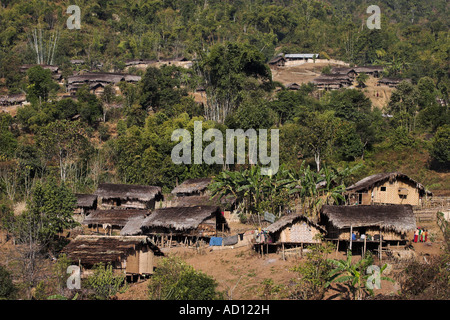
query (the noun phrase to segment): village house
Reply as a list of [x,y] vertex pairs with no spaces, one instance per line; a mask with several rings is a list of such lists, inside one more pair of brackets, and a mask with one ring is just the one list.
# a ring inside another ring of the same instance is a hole
[[[327,233],[326,240],[337,241],[337,249],[339,249],[339,243],[344,244],[347,249],[355,251],[360,250],[362,254],[371,249],[377,250],[380,256],[383,245],[394,245],[405,244],[409,239],[410,233],[416,229],[416,219],[411,205],[359,205],[355,206],[333,205],[325,205],[321,208],[320,219],[320,224],[325,226]],[[351,237],[354,232],[355,236]]]
[[283,55],[284,54],[280,54],[270,60],[268,63],[271,68],[284,67],[286,62],[286,60]]
[[161,201],[163,198],[160,187],[154,186],[120,184],[104,183],[103,184],[99,184],[95,194],[98,198],[98,205],[100,209],[154,209],[156,201]]
[[82,222],[86,216],[87,215],[91,212],[97,209],[97,196],[92,194],[75,194],[75,196],[77,200],[76,208],[74,212],[75,214],[75,218],[78,222]]
[[95,228],[98,233],[101,226],[105,234],[110,234],[111,236],[113,230],[120,231],[127,223],[131,219],[137,217],[146,217],[150,214],[150,210],[136,209],[129,209],[125,210],[119,209],[108,209],[104,210],[96,210],[90,213],[81,223],[88,226],[88,227]]
[[281,250],[284,259],[286,254],[291,248],[295,249],[299,247],[301,248],[300,255],[302,254],[303,246],[308,244],[321,243],[321,236],[326,235],[326,230],[321,226],[313,222],[303,215],[293,214],[282,216],[282,217],[264,229],[264,233],[261,235],[264,241],[258,240],[256,244],[256,248],[259,244],[261,252],[263,250],[263,246],[266,245],[266,252],[274,251],[268,248],[274,246],[277,250]]
[[410,79],[396,78],[390,78],[384,77],[378,81],[377,86],[384,85],[391,87],[396,87],[403,81],[411,82],[411,80]]
[[[40,66],[45,70],[50,70],[52,77],[52,79],[59,83],[57,84],[63,85],[63,79],[62,74],[58,66],[54,65],[50,65],[42,64],[38,66]],[[20,72],[25,73],[32,67],[39,65],[37,64],[25,64],[20,66]]]
[[380,173],[369,176],[353,184],[346,189],[346,202],[351,205],[392,204],[409,204],[415,206],[420,206],[427,198],[432,196],[431,192],[425,189],[423,185],[404,174],[397,172],[393,172],[389,173]]
[[358,74],[355,70],[354,68],[346,67],[335,67],[331,69],[331,74],[335,74],[349,77],[351,80],[355,79]]
[[8,95],[0,96],[0,106],[2,107],[6,107],[23,105],[26,101],[26,95],[21,93],[17,94],[12,94]]
[[67,80],[67,90],[71,95],[75,95],[76,93],[82,86],[87,85],[91,93],[98,95],[100,95],[104,92],[104,88],[109,85],[113,86],[116,94],[120,94],[120,90],[118,84],[123,81],[130,83],[136,83],[141,80],[141,77],[136,75],[116,73],[108,73],[92,72],[83,74],[70,76]]
[[151,214],[144,218],[138,217],[130,220],[126,226],[122,229],[121,235],[145,235],[153,237],[157,243],[160,242],[161,246],[172,245],[172,241],[180,243],[191,243],[200,239],[204,240],[217,235],[220,232],[226,232],[230,230],[226,220],[222,214],[220,207],[216,206],[192,206],[190,207],[171,207],[154,210]]
[[268,232],[271,238],[272,243],[276,244],[295,245],[305,243],[303,244],[314,243],[320,243],[320,240],[317,235],[325,234],[325,229],[310,220],[302,215],[290,214],[282,217],[275,222],[264,229],[264,230]]
[[301,88],[301,86],[299,84],[295,83],[290,83],[285,86],[287,88],[285,89],[292,90],[300,90]]
[[377,78],[381,76],[384,69],[382,66],[361,66],[359,67],[355,67],[353,68],[354,70],[357,74],[364,73],[366,74]]
[[188,179],[173,189],[170,196],[165,198],[164,202],[160,205],[163,207],[177,207],[200,206],[198,205],[207,206],[220,206],[224,211],[224,215],[227,219],[230,218],[231,211],[235,210],[236,204],[236,198],[230,195],[225,197],[218,196],[211,197],[211,193],[208,189],[208,186],[212,183],[213,179],[209,178],[195,178],[193,179]]
[[353,83],[353,79],[350,77],[346,75],[336,74],[321,74],[320,76],[314,79],[313,79],[312,83],[319,89],[330,90],[335,90],[351,86]]
[[200,196],[204,195],[209,192],[207,189],[213,179],[209,178],[195,178],[193,179],[188,179],[179,185],[174,188],[171,192],[174,195],[178,197],[195,196]]
[[79,235],[66,246],[62,251],[73,264],[81,266],[82,270],[81,277],[86,277],[92,273],[92,267],[102,262],[105,265],[110,264],[113,268],[114,272],[125,275],[132,280],[138,277],[145,276],[153,274],[157,257],[164,255],[156,245],[147,236],[108,236],[86,235]]
[[125,66],[126,66],[125,70],[127,70],[132,67],[144,70],[148,68],[149,66],[154,65],[159,61],[155,60],[149,60],[139,59],[135,59],[133,60],[129,60],[125,61]]

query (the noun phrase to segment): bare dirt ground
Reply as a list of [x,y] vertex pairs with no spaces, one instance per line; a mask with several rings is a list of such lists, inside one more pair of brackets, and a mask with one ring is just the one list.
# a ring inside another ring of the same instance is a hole
[[[320,75],[323,68],[329,65],[332,67],[343,67],[339,65],[326,63],[306,63],[302,65],[272,69],[273,80],[281,83],[284,85],[291,83],[296,83],[300,85],[306,83],[313,81],[313,79]],[[387,105],[394,89],[385,85],[377,86],[378,79],[371,76],[369,78],[364,89],[362,89],[363,93],[371,100],[373,108],[381,109]]]
[[[192,249],[183,247],[177,247],[165,250],[166,256],[177,256],[196,269],[205,273],[214,278],[218,283],[218,290],[225,293],[225,299],[242,300],[256,300],[265,299],[263,291],[263,281],[267,279],[272,280],[274,286],[279,285],[290,287],[295,284],[296,274],[291,269],[306,261],[306,258],[292,257],[287,260],[283,260],[281,254],[272,253],[262,256],[249,246],[218,250],[214,250],[209,246],[201,254]],[[416,259],[423,260],[428,256],[440,254],[442,244],[442,236],[434,221],[429,221],[417,225],[429,229],[433,242],[421,243],[413,243]],[[136,300],[147,299],[147,292],[148,280],[135,284],[131,284],[128,290],[124,293],[116,295],[119,300]],[[348,298],[348,291],[346,287],[338,285],[332,285],[325,295],[325,299],[339,300]],[[388,262],[389,266],[386,275],[392,278],[402,270],[402,265],[397,264],[384,256],[381,262],[375,259],[377,266]],[[381,289],[376,290],[376,294],[395,294],[399,289],[398,284],[382,280]],[[345,252],[332,252],[328,257],[332,259],[346,259]],[[288,299],[282,293],[271,296],[272,299]],[[361,255],[353,255],[353,262],[361,259]],[[408,237],[412,239],[412,233]]]

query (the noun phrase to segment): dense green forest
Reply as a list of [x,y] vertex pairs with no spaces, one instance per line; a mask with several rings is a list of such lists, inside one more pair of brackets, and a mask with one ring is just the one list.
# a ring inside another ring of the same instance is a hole
[[[14,238],[14,251],[20,259],[11,260],[21,289],[26,288],[27,298],[47,298],[39,273],[45,270],[43,261],[52,261],[69,239],[58,236],[78,225],[73,216],[77,193],[92,193],[101,182],[156,185],[166,194],[187,178],[213,177],[212,194],[233,195],[244,204],[240,209],[259,218],[267,211],[279,217],[293,208],[292,199],[298,200],[304,213],[314,216],[322,204],[341,203],[346,186],[368,175],[383,172],[400,171],[422,183],[436,195],[450,195],[450,113],[448,109],[450,86],[449,72],[450,50],[448,0],[404,0],[263,0],[0,0],[0,96],[25,93],[27,102],[13,111],[0,112],[0,229]],[[203,121],[203,131],[216,128],[225,135],[227,129],[279,129],[279,170],[273,175],[261,175],[261,164],[174,164],[171,155],[178,142],[171,139],[175,129],[186,129],[193,135],[196,121]],[[322,92],[311,83],[303,83],[298,91],[290,90],[275,80],[267,62],[280,53],[318,53],[321,58],[341,60],[352,66],[379,65],[384,67],[384,76],[408,79],[397,86],[383,108],[375,107],[362,86]],[[215,296],[216,282],[186,265],[167,260],[154,276],[150,288],[151,297],[167,293],[159,292],[166,273],[185,275],[178,292],[171,289],[173,296],[189,299]],[[78,89],[75,96],[68,95],[66,86],[55,81],[52,72],[40,65],[58,65],[64,80],[81,71],[127,73],[142,76],[137,83],[119,82],[121,94],[115,95],[113,86],[106,86],[102,95],[93,94],[87,86]],[[423,280],[410,285],[413,296],[418,292],[430,298],[421,283],[428,281],[438,297],[447,297],[448,284],[441,270],[448,270],[448,259],[431,265],[425,258],[426,267],[406,269],[405,278]],[[173,64],[126,69],[126,62],[134,59],[155,60],[178,59],[182,57],[192,62],[192,67],[184,68]],[[94,273],[93,288],[100,279],[114,283],[114,292],[97,292],[96,299],[115,295],[124,279],[112,277],[112,270],[102,266]],[[14,297],[16,288],[9,273],[0,265],[0,299]],[[368,7],[375,4],[381,8],[381,27],[370,30],[366,25]],[[66,12],[70,4],[81,8],[80,29],[69,29],[66,23],[71,14]],[[53,270],[58,276],[58,289],[63,287],[68,261],[59,256]],[[320,260],[295,271],[317,273]],[[199,103],[195,98],[197,88],[204,88],[205,103]],[[443,291],[422,275],[425,271],[442,285]],[[192,288],[194,283],[203,283],[210,291]],[[266,288],[272,288],[271,279],[266,279]],[[73,59],[85,61],[80,65],[71,63]],[[20,67],[33,64],[25,73]],[[312,251],[319,258],[324,254]]]
[[[180,181],[192,177],[215,176],[223,170],[243,170],[249,166],[197,165],[176,165],[171,160],[171,133],[178,128],[186,128],[192,132],[194,121],[203,121],[203,129],[280,129],[280,165],[293,173],[309,164],[314,170],[326,165],[336,171],[358,166],[349,179],[381,171],[404,170],[433,189],[450,189],[445,174],[449,167],[450,116],[448,110],[449,76],[449,20],[447,1],[399,0],[377,2],[381,9],[381,28],[371,30],[366,27],[368,1],[251,0],[247,1],[192,0],[40,1],[0,1],[0,83],[3,94],[25,92],[30,105],[20,108],[15,118],[5,113],[0,114],[0,155],[2,162],[0,186],[3,198],[13,201],[28,198],[35,181],[47,177],[55,177],[66,183],[75,192],[91,192],[98,183],[106,181],[158,185],[168,191]],[[342,60],[355,65],[384,65],[386,75],[412,79],[412,83],[403,82],[395,91],[384,110],[374,108],[360,89],[344,89],[319,95],[313,85],[304,85],[297,92],[285,90],[281,84],[273,81],[266,61],[280,53],[317,52],[323,57]],[[21,64],[36,64],[35,36],[39,39],[43,61],[60,66],[65,78],[80,69],[122,72],[128,59],[159,59],[185,57],[194,62],[191,70],[173,66],[130,71],[143,76],[137,86],[121,82],[122,96],[115,96],[107,90],[100,98],[86,90],[78,90],[77,99],[54,99],[66,90],[53,81],[49,72],[39,67],[30,68],[26,75],[19,72]],[[81,29],[68,29],[66,8],[73,3],[81,8]],[[206,87],[208,103],[199,106],[190,95],[200,84]],[[80,68],[71,64],[69,59],[84,59],[86,64]],[[118,103],[122,108],[111,108]]]

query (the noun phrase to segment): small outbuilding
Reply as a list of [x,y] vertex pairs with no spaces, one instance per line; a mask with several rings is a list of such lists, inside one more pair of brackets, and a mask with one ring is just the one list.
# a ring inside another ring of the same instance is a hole
[[316,236],[326,234],[326,230],[303,215],[289,214],[282,217],[264,229],[269,233],[273,243],[278,244],[299,244],[320,243],[320,239]]
[[92,194],[75,194],[77,200],[76,209],[74,213],[80,215],[81,222],[89,213],[97,209],[97,196]]
[[198,178],[194,179],[188,179],[173,189],[171,193],[177,197],[194,196],[201,196],[207,194],[207,189],[210,184],[213,180],[210,178]]
[[153,274],[155,265],[155,257],[164,255],[156,245],[147,236],[108,236],[86,235],[79,235],[66,246],[62,251],[69,259],[73,264],[82,266],[82,277],[89,275],[93,266],[100,263],[106,264],[110,263],[115,272],[123,274],[132,278],[136,276],[144,276]]
[[160,187],[154,186],[137,185],[117,184],[106,183],[102,184],[99,184],[95,193],[98,198],[98,204],[100,209],[155,209],[155,202],[163,199]]

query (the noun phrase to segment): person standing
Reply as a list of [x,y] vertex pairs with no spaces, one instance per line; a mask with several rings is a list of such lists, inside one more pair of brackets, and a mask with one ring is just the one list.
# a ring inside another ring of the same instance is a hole
[[413,242],[416,243],[417,243],[419,232],[417,227],[416,230],[414,232],[414,237]]

